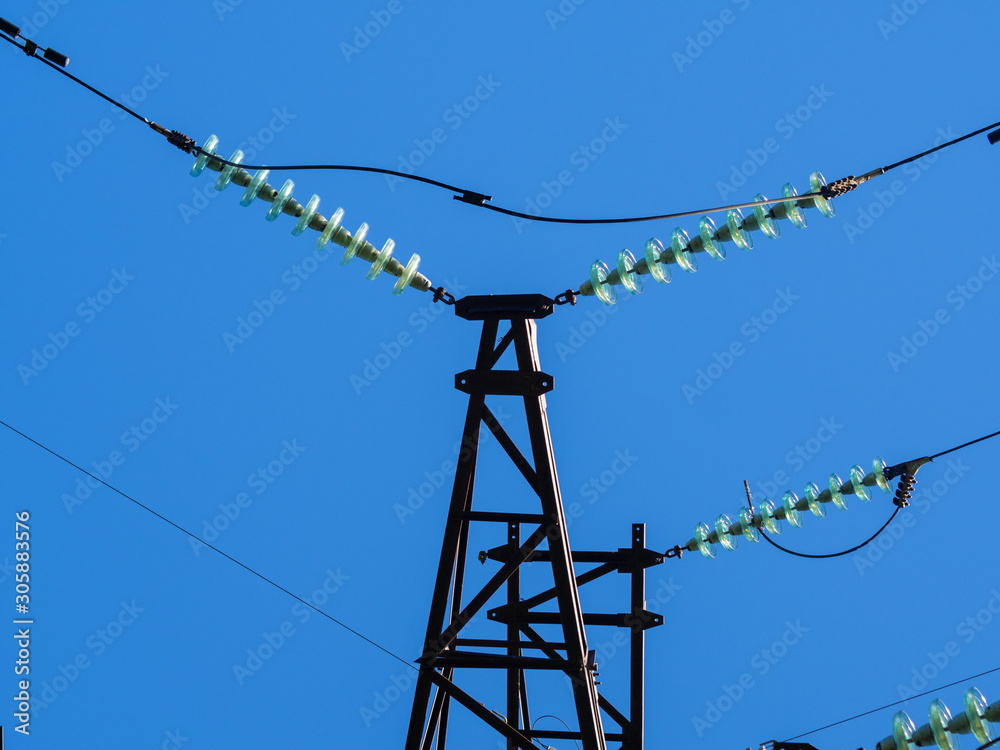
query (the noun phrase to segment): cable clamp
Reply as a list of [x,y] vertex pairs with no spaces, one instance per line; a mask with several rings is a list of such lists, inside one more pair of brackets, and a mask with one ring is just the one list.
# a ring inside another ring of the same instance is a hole
[[455,305],[455,297],[450,293],[445,290],[443,286],[431,289],[434,293],[433,302],[443,301],[447,305]]
[[493,197],[473,191],[464,191],[461,196],[456,195],[452,198],[472,205],[483,206],[486,201],[491,201]]
[[564,292],[556,296],[553,302],[557,305],[563,305],[567,304],[576,305],[578,291],[574,291],[569,289]]
[[857,188],[862,182],[854,176],[851,175],[828,184],[821,188],[820,192],[823,198],[828,200],[840,196]]
[[168,142],[189,154],[193,154],[196,148],[196,144],[194,140],[188,136],[176,130],[172,130],[165,134]]
[[23,50],[28,57],[34,57],[38,47],[37,43],[27,39],[25,39]]
[[893,476],[901,476],[893,501],[896,506],[900,508],[907,507],[909,498],[912,497],[912,491],[916,481],[916,474],[920,467],[932,460],[928,457],[923,457],[890,468]]

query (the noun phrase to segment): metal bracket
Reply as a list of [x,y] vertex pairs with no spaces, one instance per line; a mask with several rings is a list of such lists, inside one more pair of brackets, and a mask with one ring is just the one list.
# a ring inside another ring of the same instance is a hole
[[467,394],[503,395],[518,396],[539,396],[552,390],[554,386],[552,376],[542,372],[507,371],[499,370],[467,370],[455,375],[455,388]]

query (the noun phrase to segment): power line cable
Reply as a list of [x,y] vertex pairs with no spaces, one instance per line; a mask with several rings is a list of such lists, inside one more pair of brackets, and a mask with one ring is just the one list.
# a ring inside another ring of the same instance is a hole
[[871,542],[881,534],[889,525],[898,513],[902,506],[897,506],[887,521],[873,535],[863,542],[847,550],[835,553],[821,554],[811,554],[803,553],[788,549],[780,545],[767,536],[763,529],[758,529],[762,537],[769,543],[778,549],[786,553],[799,557],[814,559],[823,559],[839,557],[852,553],[862,548]]
[[938,457],[954,452],[958,450],[1000,435],[1000,431],[998,431],[993,433],[976,439],[952,448],[933,455],[929,457],[932,460]]
[[964,678],[912,696],[855,715],[794,736],[787,738],[784,742],[795,740],[824,730],[871,714],[900,704],[912,699],[922,697],[939,691],[995,672],[1000,671],[1000,667],[996,667],[991,669],[969,677]]
[[[0,34],[1,38],[23,51],[30,57],[36,59],[70,79],[137,119],[147,124],[151,124],[150,121],[123,104],[112,98],[68,72],[61,66],[55,64],[43,56],[39,58],[36,45],[28,39],[24,45],[18,44],[16,40],[11,39],[4,35]],[[69,58],[65,58],[67,63]]]
[[[1000,121],[969,133],[915,155],[906,158],[890,165],[881,168],[882,174],[898,167],[906,164],[975,136],[1000,126]],[[991,143],[996,142],[991,139]]]
[[[493,197],[480,192],[469,190],[418,175],[376,167],[330,164],[286,165],[271,166],[238,164],[203,149],[191,138],[176,130],[171,131],[151,121],[66,71],[46,58],[53,51],[46,49],[43,57],[36,56],[38,45],[28,39],[23,46],[4,34],[18,37],[20,29],[0,18],[0,36],[31,57],[37,59],[146,124],[174,145],[189,153],[208,156],[221,165],[246,169],[295,170],[328,170],[353,171],[383,174],[420,182],[461,194],[452,196],[456,200],[523,220],[550,223],[588,225],[631,223],[663,220],[785,202],[787,198],[739,203],[716,207],[652,215],[610,218],[582,218],[548,217],[521,212],[488,203]],[[885,167],[878,168],[857,178],[852,175],[837,181],[818,192],[808,192],[795,197],[797,201],[820,197],[829,199],[850,191],[869,179],[984,132],[1000,126],[999,121]],[[53,54],[65,64],[69,60],[58,53]],[[995,141],[991,133],[990,143]]]
[[[758,529],[762,537],[774,547],[786,553],[799,557],[814,559],[827,559],[846,555],[856,551],[870,543],[882,533],[892,521],[903,506],[902,502],[898,502],[894,511],[887,521],[870,537],[862,543],[841,552],[825,554],[813,554],[801,553],[784,547],[768,537],[763,528]],[[1000,430],[930,456],[928,461],[1000,435]],[[752,502],[750,497],[749,486],[745,483],[747,487],[748,501]]]
[[195,540],[216,552],[245,570],[310,608],[351,633],[412,669],[417,670],[414,666],[404,659],[301,597],[266,576],[243,563],[142,503],[53,450],[0,419],[0,424],[53,456],[86,475]]

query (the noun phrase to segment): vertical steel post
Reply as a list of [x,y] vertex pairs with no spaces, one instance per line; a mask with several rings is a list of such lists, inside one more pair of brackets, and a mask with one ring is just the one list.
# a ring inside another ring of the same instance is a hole
[[631,593],[630,684],[630,728],[628,732],[628,742],[622,745],[629,750],[642,750],[643,744],[644,679],[645,595],[645,566],[640,564],[640,557],[645,547],[645,524],[632,524],[632,542],[633,566],[631,572]]
[[[406,750],[445,750],[449,709],[452,698],[506,738],[507,750],[535,750],[527,705],[526,669],[562,670],[570,679],[579,729],[566,734],[580,740],[583,750],[607,750],[599,706],[604,706],[629,732],[609,735],[641,750],[643,624],[632,627],[632,724],[598,695],[593,660],[588,648],[577,585],[595,576],[576,577],[547,419],[545,393],[552,389],[552,378],[540,369],[535,320],[552,313],[553,301],[540,295],[467,297],[455,303],[458,316],[483,323],[475,369],[456,375],[456,387],[470,396],[428,621],[405,746]],[[481,426],[485,422],[538,498],[541,507],[536,514],[473,510],[473,492]],[[551,564],[553,589],[559,612],[550,614],[552,624],[561,626],[562,642],[551,644],[540,639],[523,619],[519,566],[531,558]],[[468,601],[462,601],[470,523],[474,521],[504,521],[508,540],[498,552],[504,563],[490,581]],[[494,669],[506,676],[505,717],[501,717],[459,687],[453,679],[461,668]],[[523,455],[486,406],[486,395],[522,396],[530,445],[530,461]],[[501,639],[461,638],[463,628],[506,585],[505,605],[506,636]],[[644,568],[635,552],[632,567],[631,616],[644,615]],[[513,344],[517,370],[494,369],[502,355]],[[643,550],[644,532],[635,526],[632,550]],[[620,615],[599,616],[599,622],[623,626]],[[499,321],[510,321],[510,330],[498,341]],[[533,531],[522,540],[520,524],[533,525]],[[542,656],[524,656],[525,645],[542,652]],[[467,650],[470,646],[499,649],[501,653]],[[536,549],[545,540],[547,550]],[[527,633],[530,643],[521,640]]]

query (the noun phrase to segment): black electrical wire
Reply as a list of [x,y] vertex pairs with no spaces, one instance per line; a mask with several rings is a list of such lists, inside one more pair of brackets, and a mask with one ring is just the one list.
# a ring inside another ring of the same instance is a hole
[[[341,165],[252,165],[229,161],[196,145],[193,151],[222,165],[242,168],[248,170],[339,170],[369,172],[392,175],[421,182],[464,194],[454,199],[506,215],[541,222],[568,224],[608,224],[631,223],[677,218],[758,206],[770,205],[783,202],[786,198],[752,201],[711,208],[705,208],[687,211],[645,216],[620,218],[600,218],[596,219],[543,217],[520,212],[485,203],[493,198],[480,193],[464,189],[424,177],[382,168]],[[822,193],[810,192],[796,196],[795,200],[803,200],[815,197],[822,197]]]
[[[995,672],[1000,671],[1000,667],[996,667],[989,670],[914,695],[855,715],[797,735],[788,738],[783,742],[789,742],[824,730],[871,714],[898,705],[914,698],[922,697],[939,691]],[[985,745],[981,747],[986,747],[989,745]]]
[[933,455],[929,457],[932,460],[936,458],[958,450],[993,437],[1000,435],[1000,430],[989,435],[984,436],[947,450]]
[[881,168],[882,173],[886,172],[921,158],[937,151],[958,143],[992,129],[1000,126],[1000,121],[987,126],[932,148],[918,154]]
[[[897,505],[893,513],[878,531],[865,541],[858,545],[842,552],[826,554],[809,554],[797,552],[786,548],[778,544],[765,534],[764,529],[759,529],[761,536],[773,546],[782,551],[795,556],[813,559],[822,559],[838,557],[849,554],[867,545],[880,535],[892,521],[902,506]],[[931,461],[936,458],[1000,435],[1000,431],[992,433],[930,456]]]
[[32,58],[36,59],[82,86],[122,110],[139,120],[147,124],[151,124],[149,120],[134,111],[78,78],[68,72],[60,66],[56,65],[43,57],[39,57],[35,52],[28,53],[25,49],[26,45],[22,45],[0,33],[0,38],[9,42],[19,49],[26,52]]
[[[467,190],[450,184],[417,175],[381,168],[350,165],[315,164],[311,165],[281,165],[275,166],[235,164],[203,149],[184,136],[191,151],[203,156],[208,156],[224,165],[241,167],[245,169],[296,170],[331,170],[356,171],[390,175],[427,184],[461,194],[453,196],[457,200],[512,217],[530,221],[552,223],[586,225],[632,223],[678,218],[783,202],[786,198],[741,203],[718,207],[643,216],[612,218],[570,218],[537,216],[486,203],[493,197],[476,191]],[[37,59],[166,136],[170,135],[166,130],[56,65],[32,52],[30,56]],[[868,173],[868,179],[999,126],[998,122],[895,163]],[[821,192],[809,192],[797,196],[795,200],[804,200],[815,197],[823,197]],[[1,33],[1,37],[23,51],[25,47]]]
[[871,542],[876,538],[885,530],[895,517],[901,508],[901,506],[896,506],[895,510],[881,528],[865,541],[847,550],[835,553],[823,554],[809,554],[797,552],[786,548],[778,544],[765,534],[764,529],[759,529],[760,534],[765,540],[778,549],[789,554],[800,557],[814,559],[822,559],[833,558],[846,555],[856,551],[862,548]]
[[[546,718],[552,718],[560,722],[568,731],[572,732],[572,730],[568,724],[561,718],[552,714],[543,714],[543,715],[536,717],[531,726],[533,731],[539,720]],[[578,742],[574,739],[574,743],[579,750],[580,746]],[[534,742],[545,747],[542,743],[535,739]]]
[[[788,199],[782,198],[733,204],[725,206],[654,215],[619,218],[602,218],[594,219],[550,217],[538,216],[512,210],[489,204],[479,204],[482,208],[513,217],[540,222],[584,225],[634,223],[669,219],[721,212],[736,209],[780,203]],[[796,196],[795,200],[803,200],[815,197],[822,197],[822,193],[810,192]]]
[[269,578],[243,563],[152,509],[51,449],[0,419],[0,424],[53,456],[86,475],[195,540],[216,552],[245,570],[340,626],[356,636],[412,669],[416,669],[411,663],[329,614]]
[[[442,188],[449,191],[478,196],[481,194],[429,178],[388,169],[374,167],[330,164],[290,165],[280,165],[276,166],[264,165],[251,165],[232,162],[222,158],[217,154],[209,153],[199,146],[194,149],[201,155],[209,156],[213,161],[217,161],[226,166],[232,166],[250,170],[290,171],[305,170],[332,170],[353,171],[392,175]],[[488,199],[485,195],[481,197]]]

